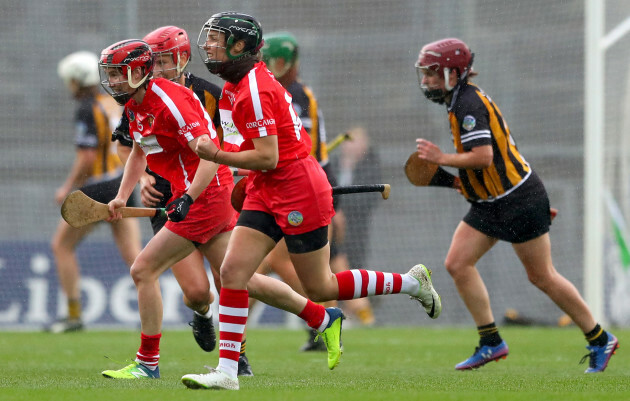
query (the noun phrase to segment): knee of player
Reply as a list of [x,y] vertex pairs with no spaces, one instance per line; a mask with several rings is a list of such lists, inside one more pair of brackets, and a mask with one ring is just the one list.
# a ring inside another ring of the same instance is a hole
[[183,300],[185,305],[191,309],[195,310],[199,310],[206,306],[210,304],[210,296],[209,289],[206,289],[205,292],[201,289],[196,289],[193,291],[187,292],[189,291],[184,290]]
[[225,265],[225,264],[221,266],[220,275],[221,287],[232,288],[245,288],[248,282],[248,278],[244,277],[240,270],[233,265]]
[[140,254],[135,260],[130,269],[130,274],[136,286],[138,283],[150,280],[155,276],[152,272],[151,264],[144,258]]
[[463,268],[463,264],[458,261],[454,258],[447,256],[447,257],[444,262],[444,265],[447,271],[451,276],[455,276],[460,272],[461,272]]
[[529,269],[527,272],[528,280],[535,286],[542,290],[544,290],[549,287],[552,283],[553,279],[553,272],[546,270],[535,270]]

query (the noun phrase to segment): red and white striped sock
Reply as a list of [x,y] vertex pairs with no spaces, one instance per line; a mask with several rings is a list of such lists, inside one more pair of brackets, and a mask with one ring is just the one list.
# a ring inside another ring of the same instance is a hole
[[157,368],[159,360],[159,345],[161,337],[161,333],[154,335],[146,335],[143,333],[141,333],[141,344],[139,349],[136,355],[136,361],[142,364],[152,370],[154,370]]
[[374,271],[359,269],[354,269],[341,272],[336,274],[338,284],[339,292],[338,300],[347,300],[366,297],[367,296],[393,294],[401,293],[412,294],[416,294],[419,287],[418,281],[414,278],[404,274]]
[[218,369],[233,379],[237,379],[238,369],[238,363],[243,335],[247,321],[248,313],[248,290],[234,290],[222,287],[220,292],[219,301],[219,360]]

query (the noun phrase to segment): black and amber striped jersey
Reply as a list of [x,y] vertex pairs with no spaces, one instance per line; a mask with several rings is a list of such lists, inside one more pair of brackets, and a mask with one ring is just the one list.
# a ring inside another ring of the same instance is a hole
[[288,86],[287,90],[292,97],[292,102],[295,110],[301,120],[304,127],[309,134],[312,142],[311,154],[319,161],[320,165],[325,166],[329,161],[326,143],[326,132],[323,118],[319,109],[317,101],[311,89],[297,80],[296,81]]
[[470,151],[473,147],[491,145],[493,152],[493,162],[489,167],[481,169],[459,169],[459,174],[462,184],[462,194],[470,201],[491,201],[506,196],[523,183],[529,176],[532,170],[528,163],[519,152],[508,127],[497,105],[478,87],[471,83],[464,83],[455,89],[448,111],[450,126],[454,145],[458,154]]
[[[218,135],[221,143],[223,142],[223,133],[220,121],[220,115],[218,111],[218,100],[221,94],[221,88],[216,85],[209,82],[190,73],[185,73],[185,86],[193,91],[199,99],[212,120]],[[118,125],[111,135],[113,141],[117,140],[124,146],[132,147],[133,141],[129,132],[129,122],[127,113],[124,113]]]
[[120,118],[121,110],[112,97],[104,94],[99,94],[82,99],[75,115],[75,145],[81,149],[90,148],[96,150],[96,157],[91,170],[91,174],[86,183],[95,183],[119,175],[122,170],[122,164],[116,153],[115,145],[110,142],[112,124]]

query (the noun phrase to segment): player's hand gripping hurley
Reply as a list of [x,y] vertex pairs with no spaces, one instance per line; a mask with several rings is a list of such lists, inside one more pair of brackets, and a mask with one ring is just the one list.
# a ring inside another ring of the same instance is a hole
[[[78,190],[69,194],[64,201],[61,207],[61,214],[65,221],[71,226],[75,228],[79,228],[92,223],[107,219],[110,215],[107,205],[94,200]],[[166,215],[165,209],[161,208],[149,208],[123,207],[116,210],[121,212],[123,218],[130,217],[151,217],[162,214]]]
[[[438,165],[419,158],[417,152],[413,152],[409,157],[404,166],[405,173],[410,183],[416,186],[432,186],[452,188],[458,190],[462,187],[460,178],[450,173]],[[553,220],[558,214],[558,210],[554,208],[550,208],[551,219]]]

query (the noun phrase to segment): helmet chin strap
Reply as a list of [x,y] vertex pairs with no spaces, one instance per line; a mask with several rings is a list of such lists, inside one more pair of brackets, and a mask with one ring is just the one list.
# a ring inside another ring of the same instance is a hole
[[454,87],[450,85],[450,69],[448,68],[444,68],[443,71],[445,83],[445,88],[447,92],[450,92]]
[[143,77],[137,84],[134,84],[132,79],[131,72],[131,68],[127,68],[128,82],[128,83],[131,88],[136,89],[142,85],[146,80],[148,78],[148,74]]
[[177,78],[178,80],[181,76],[187,65],[190,59],[190,56],[189,58],[183,66],[181,66],[181,55],[178,50],[177,56],[178,54],[177,65],[177,71],[178,75]]

